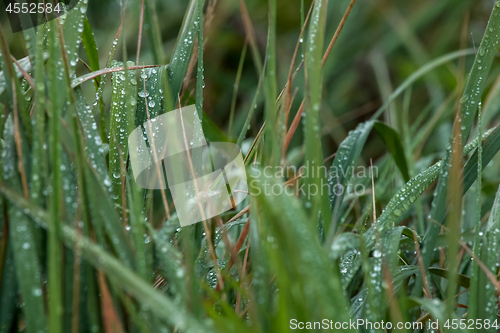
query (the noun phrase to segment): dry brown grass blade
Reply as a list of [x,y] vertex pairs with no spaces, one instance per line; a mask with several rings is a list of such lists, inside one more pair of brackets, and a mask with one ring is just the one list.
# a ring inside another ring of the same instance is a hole
[[413,230],[413,235],[416,252],[417,257],[418,259],[419,267],[421,274],[424,286],[424,295],[428,298],[432,297],[431,296],[431,292],[428,284],[427,277],[426,272],[425,274],[425,269],[420,250],[420,248],[416,234],[416,230]]
[[250,154],[254,148],[256,143],[258,139],[262,134],[263,130],[265,127],[266,122],[264,120],[264,122],[261,127],[255,138],[244,159],[244,163],[245,163],[250,155]]
[[329,55],[347,19],[356,1],[357,0],[351,0],[335,32],[331,40],[323,57],[322,61],[322,65],[324,66]]
[[106,333],[123,333],[124,331],[119,317],[116,312],[111,295],[106,282],[103,271],[98,271],[98,278],[99,286],[101,293],[100,297],[101,303],[102,316],[104,327]]
[[286,151],[295,132],[301,120],[305,105],[305,100],[303,100],[295,116],[285,137],[283,148],[283,151],[287,152]]
[[[244,226],[244,227],[233,249],[233,253],[227,265],[227,270],[229,271],[235,262],[232,259],[233,256],[237,256],[237,255],[241,249],[245,239],[248,234],[250,225],[250,219],[248,219]],[[249,206],[246,207],[249,209]]]

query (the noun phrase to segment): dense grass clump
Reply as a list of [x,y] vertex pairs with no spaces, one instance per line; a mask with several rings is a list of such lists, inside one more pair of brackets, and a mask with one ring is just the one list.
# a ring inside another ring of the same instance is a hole
[[[160,2],[141,0],[103,2],[80,0],[73,9],[60,17],[35,27],[25,20],[22,33],[11,33],[6,20],[0,29],[0,152],[0,332],[280,332],[304,328],[353,332],[465,332],[472,329],[491,333],[500,329],[499,294],[500,178],[497,153],[500,149],[500,67],[496,58],[500,36],[500,2],[447,0],[411,2],[375,1],[234,1],[200,0]],[[145,189],[138,187],[132,171],[128,135],[138,126],[171,110],[195,104],[207,142],[234,142],[242,148],[249,187],[246,199],[222,215],[181,228],[170,189]]]

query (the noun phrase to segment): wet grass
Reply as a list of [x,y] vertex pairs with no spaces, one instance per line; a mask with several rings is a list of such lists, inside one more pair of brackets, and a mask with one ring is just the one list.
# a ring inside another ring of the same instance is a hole
[[[439,322],[441,331],[464,332],[482,323],[481,332],[497,332],[499,298],[500,178],[497,153],[500,149],[498,44],[500,39],[500,2],[449,1],[412,3],[305,0],[289,6],[282,1],[241,1],[231,4],[208,0],[194,0],[169,6],[150,0],[124,2],[106,6],[81,0],[75,8],[61,18],[16,34],[0,29],[1,186],[0,190],[0,332],[278,332],[291,330],[296,322],[367,320],[374,322]],[[128,135],[134,128],[170,110],[195,103],[208,142],[232,141],[243,147],[250,195],[236,208],[203,222],[181,228],[169,189],[150,190],[137,187],[130,165]],[[105,23],[100,12],[120,13]],[[341,331],[370,331],[360,327]]]

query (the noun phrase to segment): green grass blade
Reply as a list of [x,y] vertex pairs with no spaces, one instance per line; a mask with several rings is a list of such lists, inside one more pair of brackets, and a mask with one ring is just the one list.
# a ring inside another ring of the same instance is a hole
[[[122,193],[125,179],[128,154],[128,136],[130,129],[134,125],[129,123],[129,114],[127,111],[127,105],[131,104],[135,106],[137,104],[136,99],[136,86],[130,84],[126,85],[126,74],[128,77],[128,82],[136,82],[135,77],[135,71],[129,71],[125,72],[116,72],[112,74],[112,91],[110,117],[109,152],[109,173],[111,178],[113,199],[120,205],[122,204]],[[111,65],[114,67],[120,67],[124,64],[115,62]],[[129,61],[128,66],[132,66],[133,62]]]
[[184,19],[170,63],[168,66],[168,72],[173,101],[177,103],[177,97],[181,90],[182,84],[188,67],[192,52],[194,43],[194,38],[197,31],[197,26],[193,23],[197,22],[198,12],[198,0],[190,0]]
[[[91,26],[86,17],[85,16],[83,24],[82,39],[82,43],[85,49],[89,63],[90,68],[94,71],[96,71],[100,69],[98,53],[96,44]],[[101,78],[96,76],[97,83],[99,83]]]
[[49,83],[48,88],[51,101],[49,131],[50,161],[52,182],[51,180],[52,191],[49,198],[50,214],[52,222],[48,231],[48,273],[49,291],[50,295],[49,300],[49,326],[50,331],[55,333],[62,332],[62,316],[63,312],[62,303],[62,289],[63,287],[61,278],[62,264],[62,244],[60,239],[62,215],[62,195],[61,191],[62,185],[61,167],[62,163],[61,159],[60,120],[62,113],[63,106],[67,99],[66,88],[63,80],[59,79],[64,76],[64,71],[61,46],[56,36],[58,29],[58,24],[55,20],[50,23],[51,31],[48,36],[49,60],[48,68]]
[[[144,69],[142,70],[137,87],[138,92],[137,103],[137,109],[135,117],[135,125],[139,126],[148,121],[148,111],[149,113],[149,119],[152,119],[168,110],[164,110],[164,105],[163,96],[164,98],[163,85],[164,73],[166,70],[165,66],[160,68]],[[178,101],[175,98],[174,102]]]
[[[341,143],[338,149],[333,163],[328,172],[328,183],[330,187],[330,206],[333,211],[342,204],[345,191],[342,189],[346,188],[352,174],[353,173],[348,171],[355,167],[367,138],[373,127],[375,121],[370,121],[359,124],[354,131],[350,132],[346,139]],[[337,226],[335,224],[330,232],[331,223],[329,221],[325,221],[325,234],[331,238],[336,230]],[[339,210],[338,213],[334,215],[333,220],[343,215]],[[336,220],[331,222],[336,223]]]
[[35,74],[35,102],[33,120],[34,118],[33,133],[32,158],[32,162],[31,166],[32,174],[30,193],[34,202],[41,203],[42,197],[42,190],[44,185],[47,181],[48,172],[46,151],[43,147],[45,143],[45,123],[46,119],[45,112],[45,74],[43,54],[44,42],[44,37],[43,30],[39,28],[36,35],[36,47]]
[[[305,159],[309,166],[316,169],[323,165],[323,154],[321,142],[319,115],[321,104],[321,95],[323,83],[322,61],[327,7],[328,2],[323,0],[317,0],[314,5],[309,26],[308,38],[306,43],[305,66],[306,87],[305,108],[305,142],[304,140],[306,150]],[[325,216],[326,211],[323,202],[323,198],[327,198],[326,194],[309,198],[309,192],[304,202],[309,209],[310,220],[315,221],[318,219],[319,211],[323,210]],[[306,187],[313,186],[321,190],[324,179],[320,172],[316,172],[313,177],[309,177],[305,179]],[[330,219],[325,218],[324,224],[328,225]],[[325,226],[325,233],[328,234],[328,226]],[[268,125],[271,129],[274,122]]]
[[386,146],[388,150],[391,154],[396,164],[402,175],[405,182],[408,182],[410,178],[404,150],[399,134],[391,127],[381,122],[375,122],[374,127],[377,132]]
[[[300,201],[296,198],[283,193],[279,195],[265,192],[265,181],[270,182],[271,186],[280,184],[278,179],[265,177],[254,170],[252,179],[256,180],[254,189],[259,212],[256,216],[258,227],[268,237],[258,240],[259,247],[267,253],[273,271],[280,272],[276,276],[276,282],[280,291],[280,301],[295,309],[296,313],[309,314],[311,322],[315,318],[330,318],[335,321],[348,321],[349,317],[339,275],[338,269],[326,263],[329,261],[317,235],[317,229],[311,227],[305,211]],[[294,265],[286,265],[286,258],[295,257]],[[307,291],[303,289],[302,279],[309,281]]]

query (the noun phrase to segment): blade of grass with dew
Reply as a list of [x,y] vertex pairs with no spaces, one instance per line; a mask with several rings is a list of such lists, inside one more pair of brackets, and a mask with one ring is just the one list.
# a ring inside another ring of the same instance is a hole
[[171,245],[170,238],[167,234],[164,229],[158,231],[150,230],[152,229],[148,223],[149,232],[152,234],[153,239],[157,246],[155,248],[155,253],[158,259],[162,262],[161,269],[167,279],[171,285],[170,287],[174,293],[177,302],[184,302],[186,291],[186,281],[184,280],[185,270],[182,264],[182,256],[180,252]]
[[195,35],[197,31],[197,28],[195,24],[198,16],[198,0],[190,0],[177,41],[170,63],[167,67],[168,71],[171,91],[173,100],[177,102],[177,97],[180,92],[182,85],[189,63],[193,48]]
[[367,244],[364,238],[364,234],[362,232],[360,240],[360,257],[361,266],[364,279],[363,285],[364,285],[367,291],[367,296],[362,311],[363,317],[365,317],[371,321],[378,321],[382,320],[381,315],[385,312],[383,308],[387,301],[384,293],[382,293],[382,278],[381,274],[382,270],[382,248],[378,233],[376,236],[375,248],[373,252],[373,257],[369,257],[369,253],[371,252],[371,246]]
[[[36,251],[36,243],[32,232],[33,228],[32,223],[19,207],[9,204],[8,209],[9,223],[10,221],[9,231],[14,260],[14,265],[19,285],[20,292],[24,302],[23,311],[26,322],[28,332],[37,332],[39,328],[43,329],[46,324],[44,305],[42,296],[41,273],[41,268]],[[13,115],[11,114],[7,120],[5,126],[3,138],[4,138],[2,156],[4,162],[3,169],[3,181],[7,184],[21,192],[21,187],[16,170],[16,155],[15,148]]]
[[[27,49],[30,61],[33,67],[36,62],[36,49],[33,43],[35,42],[36,36],[35,30],[30,23],[30,27],[27,27],[23,29],[23,34],[25,42],[26,49]],[[21,15],[22,18],[26,15]]]
[[46,119],[45,112],[45,74],[43,54],[44,48],[44,30],[41,25],[37,30],[36,38],[35,79],[35,104],[33,112],[33,117],[34,121],[33,128],[33,135],[31,167],[32,173],[30,191],[31,197],[36,203],[41,204],[42,200],[42,190],[48,179],[48,170],[46,152],[44,148],[45,140],[45,123]]
[[81,0],[66,14],[66,18],[62,24],[66,52],[69,63],[70,71],[69,76],[72,77],[75,71],[75,68],[78,61],[78,49],[82,39],[82,33],[84,29],[84,19],[86,15],[87,9],[88,0]]
[[50,21],[50,31],[47,38],[49,52],[48,71],[48,95],[51,101],[49,129],[50,164],[52,172],[51,175],[51,184],[52,190],[49,197],[49,202],[51,222],[48,232],[48,275],[49,291],[50,295],[49,300],[49,326],[50,331],[55,333],[62,332],[62,316],[63,312],[62,303],[62,290],[63,286],[61,278],[62,264],[62,251],[63,247],[59,236],[61,232],[62,210],[62,193],[61,164],[60,118],[67,96],[64,81],[60,79],[64,76],[64,71],[62,55],[62,41],[59,41],[56,35],[58,28],[56,20]]
[[[314,5],[309,25],[308,38],[306,43],[305,64],[306,90],[305,105],[305,144],[306,149],[305,160],[309,167],[316,168],[318,171],[323,164],[323,154],[322,150],[319,119],[323,82],[322,62],[326,16],[328,1],[324,0],[317,0]],[[308,209],[310,221],[316,221],[319,216],[319,212],[321,209],[325,227],[325,234],[328,234],[328,226],[330,219],[330,210],[326,209],[328,197],[325,195],[317,195],[309,199],[310,194],[309,192],[305,204]],[[313,177],[305,179],[306,188],[311,188],[313,184],[317,189],[323,189],[324,176],[319,172],[312,173]]]
[[[479,258],[491,272],[497,271],[498,255],[498,250],[500,231],[500,186],[495,197],[492,209],[484,230],[483,240],[481,244]],[[477,284],[477,294],[478,300],[476,304],[475,319],[489,320],[493,323],[497,318],[496,309],[495,305],[497,301],[495,286],[491,282],[482,270],[480,270],[474,284]],[[496,328],[490,327],[489,329],[485,328],[485,332],[496,332]],[[479,228],[475,231],[480,235]]]
[[[136,105],[136,86],[131,84],[126,87],[126,74],[128,77],[128,82],[136,82],[135,75],[135,71],[129,71],[125,72],[116,72],[112,74],[112,91],[110,115],[109,153],[109,172],[111,179],[112,194],[114,199],[117,204],[121,205],[122,201],[122,183],[125,179],[127,159],[128,159],[128,136],[130,129],[134,125],[129,123],[129,116],[134,112],[128,112],[127,104],[131,104]],[[121,67],[124,63],[113,62],[112,67]],[[133,62],[129,61],[127,66],[132,66]]]
[[[127,267],[134,267],[134,258],[129,244],[124,232],[123,226],[119,224],[120,218],[109,193],[109,188],[104,184],[107,178],[103,181],[96,170],[93,167],[91,160],[84,164],[83,168],[85,183],[88,193],[85,195],[88,197],[90,210],[97,237],[100,242],[104,243],[105,239],[102,233],[104,231],[109,237],[111,246],[115,251],[118,256]],[[71,141],[74,140],[72,136],[67,135],[65,140],[62,142],[64,147],[69,151],[74,151],[75,143]],[[97,149],[92,152],[86,152],[90,155],[94,154],[97,155],[102,153]],[[96,140],[91,137],[90,140]],[[63,127],[63,131],[67,130]]]
[[[87,237],[80,235],[71,227],[67,225],[62,225],[62,236],[67,246],[74,249],[76,248],[80,249],[83,256],[95,267],[101,270],[122,287],[140,303],[150,308],[157,317],[165,319],[169,321],[183,330],[191,330],[194,332],[213,332],[209,325],[204,325],[197,319],[187,314],[176,306],[174,302],[151,287],[149,283],[145,282],[130,269],[123,265],[121,262],[111,255],[100,246],[94,243]],[[45,229],[51,223],[50,216],[47,212],[21,196],[4,184],[0,183],[0,191],[17,207],[28,211],[32,218]]]
[[404,150],[399,134],[391,127],[381,122],[375,122],[374,127],[389,151],[402,175],[405,182],[408,182],[410,178]]
[[[392,283],[395,293],[400,289],[403,282],[412,275],[416,275],[420,273],[419,267],[411,265],[406,266],[399,266],[394,273]],[[354,320],[362,318],[362,310],[368,295],[366,288],[362,290],[351,299],[351,305],[350,312]]]
[[76,100],[76,108],[79,121],[81,125],[83,137],[87,148],[86,151],[86,156],[92,166],[96,171],[99,177],[107,191],[111,193],[111,179],[108,173],[108,170],[104,156],[108,153],[107,148],[103,143],[99,134],[98,129],[97,122],[92,112],[92,110],[87,104],[80,88],[74,89]]
[[[325,233],[330,240],[331,240],[337,228],[336,219],[342,215],[339,209],[344,197],[344,189],[347,185],[352,174],[349,169],[354,168],[363,147],[370,132],[373,127],[374,121],[368,121],[357,126],[355,130],[351,131],[347,137],[340,145],[338,149],[332,165],[329,170],[328,175],[328,182],[330,189],[330,209],[334,211],[332,221],[325,221]],[[337,188],[342,190],[339,195],[336,191]],[[335,210],[339,210],[336,214]]]
[[[105,86],[107,82],[107,74],[105,71],[110,68],[118,43],[120,34],[121,26],[123,22],[123,15],[122,20],[116,34],[111,46],[108,57],[107,61],[103,70],[104,72],[100,81],[99,87],[96,90],[95,100],[92,105],[92,113],[95,115],[99,110],[100,114],[100,129],[101,139],[103,142],[107,142],[106,131],[106,122],[102,98],[104,91]],[[83,76],[78,78],[74,79],[71,85],[73,88],[82,83]],[[96,73],[91,73],[87,75],[95,74]]]
[[165,67],[159,67],[161,68],[143,69],[141,72],[140,78],[137,84],[138,95],[137,100],[137,109],[135,117],[135,125],[139,126],[148,121],[148,111],[150,120],[165,112],[163,104],[163,82]]
[[[461,105],[461,113],[458,126],[460,125],[462,146],[468,137],[475,114],[486,84],[486,79],[490,71],[494,56],[497,50],[500,37],[500,2],[496,2],[494,6],[482,40],[480,45],[478,54],[471,69],[463,95],[460,101]],[[439,224],[444,221],[446,209],[446,192],[448,181],[447,182],[451,151],[447,149],[443,164],[441,169],[439,181],[435,191],[435,194],[430,214],[430,218],[438,223],[430,223],[427,230],[426,237],[423,244],[422,255],[425,267],[429,266],[437,237],[440,231]],[[415,297],[420,295],[422,280],[417,280],[414,292]]]
[[[481,227],[481,203],[482,181],[482,143],[479,139],[477,146],[477,151],[478,155],[477,162],[477,190],[476,209],[475,234],[473,248],[474,255],[479,258],[480,245],[480,238],[479,234]],[[470,288],[468,317],[473,319],[478,318],[478,297],[479,295],[478,290],[485,286],[474,283]],[[476,281],[479,274],[480,274],[478,265],[472,260],[470,271],[471,278]],[[481,104],[479,104],[478,119],[478,138],[482,138],[482,113]],[[480,258],[483,262],[484,258]]]
[[[197,62],[196,94],[195,105],[198,116],[201,122],[203,121],[203,90],[205,85],[204,80],[203,49],[203,30],[204,26],[203,22],[203,10],[205,2],[204,0],[198,0],[197,6],[196,19],[193,24],[197,29],[197,39],[198,45],[197,50],[198,64]],[[200,166],[202,165],[202,150],[194,150],[192,154],[192,163],[194,167],[194,172],[193,177],[201,176]],[[203,134],[196,130],[193,137],[193,142],[197,145],[201,145],[203,138]]]
[[152,266],[151,260],[149,260],[149,252],[146,248],[145,241],[146,227],[145,229],[144,217],[142,213],[143,198],[141,189],[136,186],[129,174],[129,177],[126,183],[128,191],[127,192],[128,197],[127,199],[129,210],[129,218],[130,228],[129,233],[136,255],[137,270],[139,275],[145,280],[149,280]]

